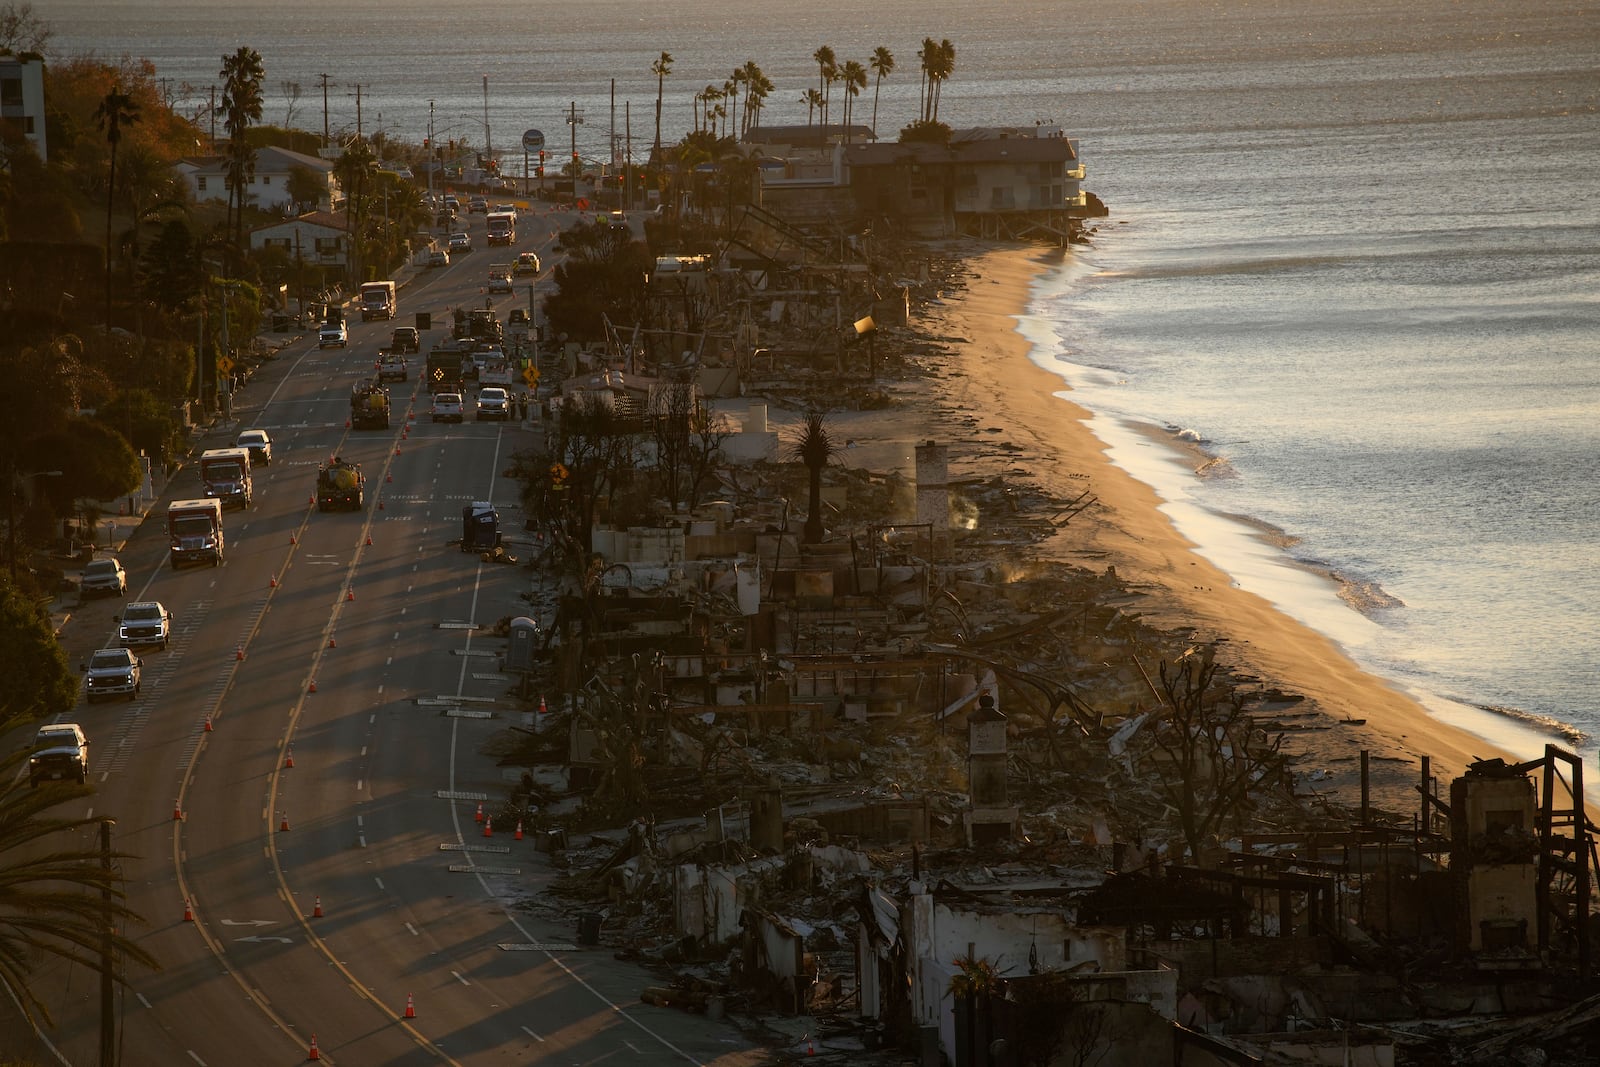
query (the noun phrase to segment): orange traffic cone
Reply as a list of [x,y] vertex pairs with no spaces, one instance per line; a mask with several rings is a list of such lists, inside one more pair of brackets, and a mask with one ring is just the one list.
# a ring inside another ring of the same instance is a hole
[[352,588],[347,589],[346,601],[348,602],[356,600],[355,599],[354,591],[352,586]]
[[286,832],[290,831],[290,824],[285,811],[281,815],[279,830],[281,832]]
[[475,822],[482,824],[485,818],[483,808],[483,803],[480,801],[477,806],[475,818]]
[[321,904],[320,895],[315,897],[315,903],[312,917],[316,918],[320,918],[324,916],[323,908]]
[[384,501],[380,498],[377,505],[378,510],[385,510]]
[[523,840],[523,830],[521,821],[519,820],[516,824],[514,836],[514,840],[519,841]]
[[317,1042],[316,1036],[311,1034],[310,1045],[308,1051],[308,1061],[320,1061],[320,1053]]
[[292,746],[286,752],[285,761],[284,765],[286,769],[292,769],[294,765]]
[[397,445],[394,451],[394,455],[401,455],[401,448]]
[[308,503],[313,506],[317,503],[316,499],[315,494],[311,494],[309,497]]
[[548,714],[548,711],[545,698],[541,695],[538,711],[540,715]]
[[274,574],[273,576],[269,576],[269,588],[278,588],[278,583],[276,578]]
[[213,724],[211,719],[208,715],[204,721],[204,732],[213,732]]
[[194,922],[194,916],[190,900],[186,899],[185,901],[183,919],[184,922]]
[[486,839],[492,837],[492,817],[488,817],[483,824],[483,835]]
[[392,483],[392,475],[386,473],[386,480],[385,478],[386,483]]
[[292,546],[297,545],[297,538],[295,534],[291,531],[289,542]]
[[184,817],[181,808],[181,798],[175,801],[173,812],[173,821],[182,821]]
[[241,661],[245,658],[242,646],[236,646],[236,661]]
[[347,418],[345,421],[344,428],[349,429],[351,425],[350,420]]
[[406,1006],[404,1013],[404,1018],[410,1019],[416,1017],[413,995],[408,993]]
[[337,647],[335,635],[330,634],[329,645],[327,646],[331,649]]
[[807,1038],[807,1057],[814,1057],[816,1054],[814,1041],[808,1033]]
[[373,544],[370,534],[368,534],[365,539],[365,545],[370,546]]
[[317,691],[315,679],[311,678],[308,684],[308,693],[314,693]]

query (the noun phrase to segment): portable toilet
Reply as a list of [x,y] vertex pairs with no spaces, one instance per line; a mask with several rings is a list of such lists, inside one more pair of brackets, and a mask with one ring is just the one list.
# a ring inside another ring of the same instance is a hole
[[462,507],[463,531],[461,544],[463,552],[480,552],[493,550],[499,543],[498,514],[491,502],[478,501]]
[[512,620],[509,625],[509,643],[505,660],[506,670],[523,672],[535,669],[537,656],[542,638],[540,627],[536,621],[527,617],[519,617]]

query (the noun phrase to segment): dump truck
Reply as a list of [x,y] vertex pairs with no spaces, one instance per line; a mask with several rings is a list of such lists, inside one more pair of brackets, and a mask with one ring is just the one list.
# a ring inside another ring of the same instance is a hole
[[350,422],[353,429],[387,429],[390,424],[389,393],[375,379],[353,385],[350,398]]
[[460,392],[463,380],[462,367],[464,351],[456,345],[440,345],[431,350],[426,359],[425,377],[430,393],[447,392]]
[[253,499],[252,460],[249,450],[241,447],[203,450],[199,462],[199,470],[205,497],[218,499],[228,506],[248,508]]
[[210,561],[213,566],[220,565],[224,558],[225,544],[222,516],[222,503],[217,498],[174,500],[168,507],[167,520],[171,565],[176,570],[184,563]]
[[364,506],[364,477],[359,464],[347,462],[336,456],[328,462],[319,466],[318,472],[316,496],[318,511],[326,511],[338,509],[361,510]]

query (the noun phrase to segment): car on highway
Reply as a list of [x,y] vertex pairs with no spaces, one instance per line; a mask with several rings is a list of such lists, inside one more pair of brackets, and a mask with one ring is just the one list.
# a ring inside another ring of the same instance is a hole
[[460,212],[461,206],[459,198],[452,194],[446,194],[442,200],[443,207],[453,214]]
[[130,702],[140,696],[142,677],[142,661],[127,648],[109,648],[95,651],[83,669],[86,674],[85,690],[87,702],[92,704],[103,697],[126,695]]
[[254,428],[242,431],[236,438],[235,447],[247,449],[252,465],[270,466],[272,458],[272,445],[270,437],[265,430]]
[[468,199],[468,214],[487,214],[489,209],[488,200],[482,196],[474,196]]
[[541,264],[538,256],[535,252],[527,251],[519,254],[518,258],[513,267],[513,275],[518,276],[524,276],[537,275],[541,269]]
[[392,351],[399,353],[420,353],[420,333],[416,327],[396,327],[392,333],[390,347]]
[[626,231],[629,229],[626,215],[624,211],[620,210],[611,210],[608,215],[608,221],[610,226],[613,230]]
[[81,784],[87,781],[87,752],[89,743],[81,726],[75,723],[53,723],[42,725],[37,731],[34,743],[35,750],[29,758],[29,785],[35,789],[42,780],[73,780]]
[[463,231],[450,234],[448,238],[448,251],[453,255],[472,251],[472,241],[469,233]]
[[154,645],[165,650],[170,643],[172,619],[170,612],[158,601],[129,603],[119,618],[119,639],[122,646],[128,648],[144,645]]
[[487,285],[487,291],[492,294],[498,293],[505,294],[513,292],[512,277],[512,264],[494,264],[489,271]]
[[450,255],[446,249],[436,249],[429,250],[426,266],[429,269],[434,269],[448,267],[450,264]]
[[481,388],[478,395],[476,417],[477,421],[497,420],[504,421],[510,417],[510,398],[505,388],[492,386]]
[[346,348],[348,343],[348,329],[346,323],[341,320],[336,322],[326,322],[321,325],[318,336],[318,345],[319,349],[330,347]]
[[80,574],[79,591],[82,598],[104,594],[121,597],[126,595],[127,581],[125,570],[115,556],[90,560]]
[[445,392],[434,394],[431,415],[432,422],[452,422],[459,423],[463,422],[464,416],[463,399],[461,393]]

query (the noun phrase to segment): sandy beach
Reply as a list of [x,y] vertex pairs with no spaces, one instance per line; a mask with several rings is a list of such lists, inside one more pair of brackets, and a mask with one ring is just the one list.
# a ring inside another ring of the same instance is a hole
[[1302,776],[1316,775],[1312,787],[1353,808],[1360,799],[1359,753],[1369,751],[1371,802],[1390,812],[1416,812],[1421,756],[1430,757],[1439,795],[1472,759],[1506,755],[1483,740],[1442,723],[1412,698],[1359,668],[1334,642],[1290,618],[1264,599],[1234,586],[1227,575],[1199,555],[1161,510],[1156,492],[1111,463],[1089,424],[1093,414],[1059,397],[1065,384],[1030,360],[1030,342],[1016,330],[1036,278],[1061,260],[1062,253],[1031,247],[988,249],[970,259],[965,287],[945,291],[939,303],[912,313],[916,330],[949,343],[956,358],[919,386],[928,392],[894,410],[829,415],[838,433],[853,442],[844,459],[852,467],[910,470],[911,449],[919,440],[936,439],[949,445],[951,481],[1008,475],[1069,501],[1088,488],[1099,502],[1033,549],[1041,557],[1102,572],[1110,565],[1137,596],[1136,610],[1150,625],[1216,643],[1219,663],[1264,686],[1303,696],[1296,716],[1314,715],[1319,725],[1292,733],[1287,746],[1301,755],[1296,768]]

